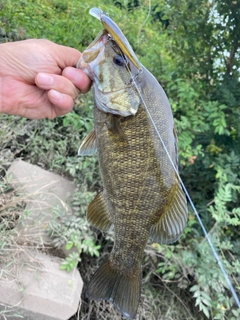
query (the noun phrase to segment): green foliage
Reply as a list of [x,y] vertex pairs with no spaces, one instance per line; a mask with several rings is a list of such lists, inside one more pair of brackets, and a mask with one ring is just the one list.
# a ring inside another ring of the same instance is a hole
[[60,267],[61,270],[65,270],[69,272],[75,268],[76,268],[79,261],[80,261],[79,257],[79,253],[77,252],[72,252],[74,253],[70,253],[67,257],[62,263]]
[[240,207],[238,208],[234,208],[230,211],[227,207],[228,203],[231,203],[232,199],[232,194],[236,192],[236,190],[238,194],[240,191],[240,186],[236,186],[230,183],[226,183],[225,185],[219,187],[218,191],[215,197],[215,202],[214,200],[215,205],[210,207],[209,210],[211,212],[212,216],[216,221],[217,223],[221,223],[225,226],[231,225],[235,226],[240,225]]
[[67,251],[74,249],[74,252],[71,252],[61,266],[61,269],[69,271],[76,267],[78,262],[81,261],[81,256],[83,253],[98,257],[101,246],[95,244],[96,240],[96,236],[90,227],[90,225],[86,219],[86,211],[88,203],[92,200],[94,193],[82,189],[75,192],[74,196],[71,202],[72,211],[71,215],[63,215],[61,208],[56,208],[53,210],[54,218],[48,225],[49,234],[53,240],[53,244],[54,244],[56,248],[60,248],[64,245]]
[[193,297],[196,298],[196,306],[199,306],[200,311],[204,311],[203,312],[208,319],[210,315],[207,307],[211,307],[211,299],[207,293],[201,290],[202,289],[198,286],[200,285],[196,285],[190,288],[191,293],[192,292],[194,292]]
[[[233,299],[228,292],[228,287],[220,269],[213,256],[209,248],[208,244],[205,239],[199,244],[200,237],[191,239],[187,244],[181,244],[171,247],[156,245],[155,246],[162,259],[162,260],[158,265],[156,272],[160,273],[162,279],[176,283],[178,287],[187,289],[191,292],[193,292],[193,297],[195,300],[195,305],[204,313],[207,318],[216,319],[227,319],[232,314],[232,310],[238,312]],[[232,260],[231,263],[227,262],[225,257],[223,254],[222,259],[224,259],[224,266],[229,274],[231,274],[235,280],[234,283],[235,285],[239,274],[239,262]],[[232,246],[230,242],[225,242],[219,243],[216,235],[214,234],[211,238],[214,244],[215,248],[219,249],[227,255],[230,253]],[[216,225],[214,229],[218,229]]]

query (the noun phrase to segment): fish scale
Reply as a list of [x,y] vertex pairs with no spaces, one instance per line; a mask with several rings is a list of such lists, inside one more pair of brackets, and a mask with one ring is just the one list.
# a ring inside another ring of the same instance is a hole
[[[88,297],[97,300],[111,300],[124,316],[134,320],[136,315],[140,298],[141,284],[141,263],[149,236],[154,241],[161,243],[172,243],[180,237],[187,222],[187,207],[186,198],[176,174],[143,105],[136,89],[131,85],[126,85],[132,77],[131,73],[136,76],[136,83],[159,131],[175,166],[177,167],[177,140],[171,108],[165,93],[160,85],[151,73],[143,67],[140,73],[132,62],[125,56],[123,61],[127,61],[127,65],[114,65],[114,61],[119,61],[123,54],[115,41],[103,31],[84,52],[77,66],[83,70],[92,78],[95,103],[94,114],[94,130],[83,142],[79,151],[80,155],[92,154],[94,150],[98,150],[98,157],[103,184],[103,189],[90,204],[88,208],[88,219],[93,225],[101,230],[106,231],[113,225],[114,229],[114,246],[108,260],[96,271],[87,288]],[[98,55],[93,51],[98,49]],[[113,59],[117,54],[119,59]]]

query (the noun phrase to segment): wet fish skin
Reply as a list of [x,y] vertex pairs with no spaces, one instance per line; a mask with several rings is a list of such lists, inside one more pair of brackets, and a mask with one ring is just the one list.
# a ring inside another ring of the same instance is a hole
[[[94,114],[94,131],[83,142],[79,150],[80,154],[90,154],[97,148],[104,190],[90,203],[88,210],[88,219],[97,228],[106,231],[113,225],[115,233],[113,249],[108,260],[97,270],[89,284],[87,290],[89,298],[96,300],[111,300],[122,314],[131,319],[135,318],[140,300],[141,264],[145,248],[149,235],[154,242],[163,243],[172,243],[180,237],[187,222],[187,209],[186,198],[181,188],[178,178],[158,137],[137,91],[131,81],[131,77],[128,68],[135,76],[138,72],[137,68],[128,60],[128,67],[114,64],[114,55],[122,55],[116,43],[103,32],[97,39],[98,49],[98,54],[92,52],[93,59],[89,57],[92,47],[86,50],[78,64],[93,80],[93,86],[95,103]],[[177,168],[177,140],[171,108],[165,93],[160,85],[151,73],[142,66],[142,72],[136,78],[137,84],[173,161]],[[112,108],[116,97],[116,92],[125,97]],[[108,101],[107,107],[102,106],[102,101]],[[89,148],[89,144],[94,147]]]

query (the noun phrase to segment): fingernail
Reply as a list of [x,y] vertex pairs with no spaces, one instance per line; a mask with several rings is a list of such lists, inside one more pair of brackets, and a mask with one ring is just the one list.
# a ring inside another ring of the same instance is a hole
[[41,73],[39,73],[38,76],[38,81],[41,86],[50,86],[52,85],[54,80],[53,77],[47,74]]
[[49,95],[50,94],[52,99],[57,100],[61,100],[63,96],[63,94],[53,89],[49,91]]

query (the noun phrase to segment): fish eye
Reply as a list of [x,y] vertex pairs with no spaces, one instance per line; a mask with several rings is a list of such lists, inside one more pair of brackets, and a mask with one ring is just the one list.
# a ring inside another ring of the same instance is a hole
[[125,66],[125,61],[124,57],[118,54],[117,54],[113,57],[113,61],[116,65],[121,66]]

